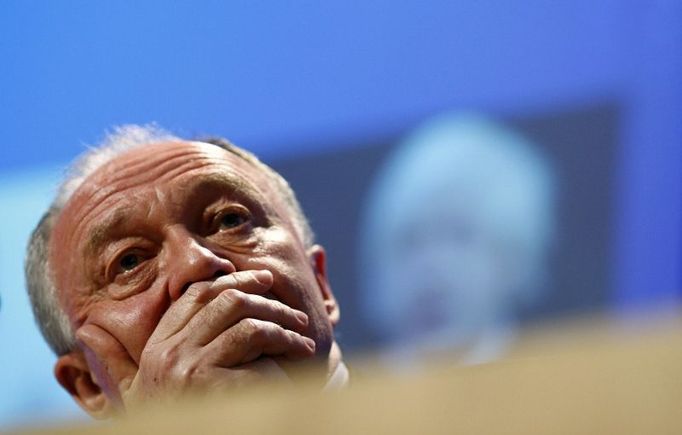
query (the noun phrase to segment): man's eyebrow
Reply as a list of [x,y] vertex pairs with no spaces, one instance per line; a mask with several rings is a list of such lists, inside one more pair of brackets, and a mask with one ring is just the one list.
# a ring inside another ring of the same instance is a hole
[[244,180],[229,173],[215,173],[202,176],[195,182],[190,184],[190,189],[199,190],[208,187],[228,188],[231,193],[242,193],[251,196],[259,195],[256,189]]
[[86,244],[86,252],[93,253],[113,236],[114,229],[120,227],[121,224],[126,221],[128,217],[123,208],[113,210],[113,213],[95,226],[89,233]]
[[194,183],[189,186],[190,190],[199,191],[202,189],[215,189],[228,195],[232,195],[237,199],[242,199],[247,201],[270,213],[274,213],[271,202],[267,193],[261,189],[265,186],[255,185],[240,177],[229,172],[225,173],[219,172],[203,176]]

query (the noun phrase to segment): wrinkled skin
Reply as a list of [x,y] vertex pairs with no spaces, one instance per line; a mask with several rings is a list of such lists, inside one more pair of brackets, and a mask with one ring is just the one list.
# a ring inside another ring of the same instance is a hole
[[289,210],[268,177],[260,169],[240,157],[215,146],[195,141],[149,144],[120,155],[93,173],[79,188],[59,216],[51,237],[49,259],[60,303],[66,311],[76,333],[78,348],[58,359],[54,375],[82,407],[94,417],[105,417],[144,400],[161,400],[194,389],[205,390],[228,389],[264,379],[291,379],[297,372],[292,369],[306,360],[321,368],[321,383],[340,362],[340,353],[332,332],[340,314],[327,280],[324,249],[319,246],[306,247],[294,227]]

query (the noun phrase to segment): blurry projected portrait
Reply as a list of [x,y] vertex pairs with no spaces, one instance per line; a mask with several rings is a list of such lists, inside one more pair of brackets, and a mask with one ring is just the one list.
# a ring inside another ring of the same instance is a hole
[[488,361],[503,353],[513,340],[518,312],[541,299],[554,226],[554,176],[549,164],[536,146],[518,133],[481,116],[446,114],[428,122],[400,143],[377,174],[365,206],[360,255],[361,302],[367,322],[390,351],[403,354],[403,361],[432,352],[451,351],[463,364]]

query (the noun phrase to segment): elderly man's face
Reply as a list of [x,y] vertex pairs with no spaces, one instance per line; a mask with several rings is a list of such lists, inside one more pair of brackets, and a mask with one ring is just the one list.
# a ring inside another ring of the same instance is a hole
[[[210,283],[245,271],[266,270],[272,272],[272,279],[266,276],[264,287],[251,277],[244,278],[245,293],[254,293],[307,314],[308,322],[288,327],[315,341],[315,354],[326,361],[333,343],[333,325],[338,319],[338,312],[326,278],[324,252],[320,247],[306,248],[295,228],[290,211],[271,180],[261,169],[233,154],[211,144],[179,142],[150,145],[125,153],[105,165],[88,178],[70,200],[57,221],[50,243],[50,261],[60,300],[77,332],[81,349],[61,358],[56,367],[57,378],[77,397],[88,389],[102,389],[102,394],[87,398],[76,397],[86,409],[100,406],[102,401],[121,400],[122,389],[133,381],[132,367],[139,367],[159,325],[169,321],[163,316],[196,283]],[[280,351],[284,356],[276,358],[277,350],[271,350],[270,366],[286,367],[289,349]],[[84,388],[82,375],[89,370],[94,384]],[[203,340],[219,339],[223,330],[216,330]],[[238,318],[225,321],[221,329],[227,329],[237,323]],[[179,316],[196,314],[200,308],[187,308]],[[218,293],[204,299],[201,304],[208,304]],[[261,359],[268,355],[267,346],[262,347]],[[117,369],[111,365],[120,363],[128,369]],[[283,322],[293,323],[290,315]],[[169,328],[180,329],[184,323]]]

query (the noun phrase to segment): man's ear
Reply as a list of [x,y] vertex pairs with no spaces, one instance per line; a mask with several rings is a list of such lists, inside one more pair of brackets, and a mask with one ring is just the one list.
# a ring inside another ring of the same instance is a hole
[[54,370],[55,377],[60,384],[85,411],[93,417],[99,419],[109,418],[113,413],[113,405],[96,381],[90,368],[82,351],[78,350],[59,357],[55,365]]
[[326,253],[323,247],[319,245],[313,245],[307,252],[314,273],[323,299],[327,314],[332,325],[336,326],[340,319],[340,310],[331,288],[328,278],[326,266]]

